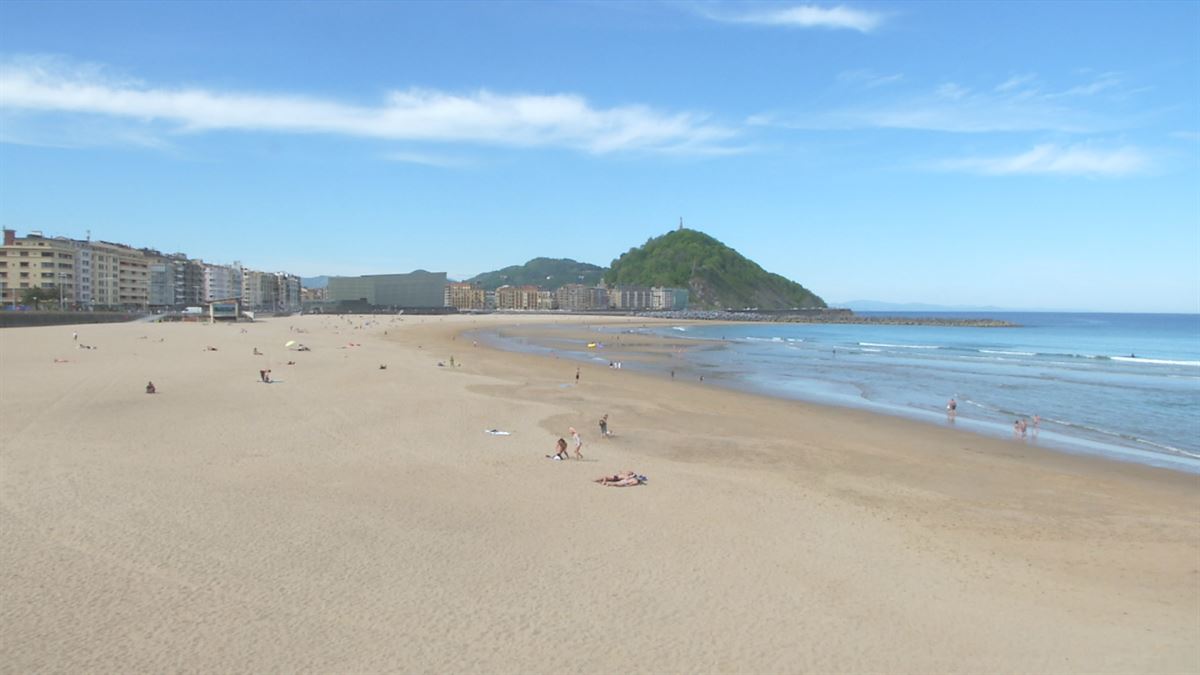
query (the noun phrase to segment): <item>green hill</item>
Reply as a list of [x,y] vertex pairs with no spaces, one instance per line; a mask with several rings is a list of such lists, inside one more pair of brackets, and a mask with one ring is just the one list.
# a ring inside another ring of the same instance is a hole
[[569,259],[553,259],[540,257],[531,260],[523,265],[516,265],[490,272],[485,272],[466,281],[479,284],[488,290],[493,290],[503,285],[537,285],[548,290],[555,290],[566,284],[575,283],[594,285],[600,283],[605,270],[598,266]]
[[777,274],[767,272],[758,265],[710,236],[695,230],[682,229],[648,240],[643,246],[631,249],[613,262],[603,279],[611,285],[664,286],[690,289],[690,308],[702,309],[755,307],[762,309],[822,308],[827,306],[822,299],[800,285]]

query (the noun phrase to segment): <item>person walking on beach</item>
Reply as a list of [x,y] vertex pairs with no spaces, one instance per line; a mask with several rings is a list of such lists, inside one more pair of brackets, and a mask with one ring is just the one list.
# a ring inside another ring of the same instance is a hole
[[574,453],[577,460],[583,460],[581,449],[583,442],[577,430],[573,427],[569,427],[568,431],[571,437],[574,448]]
[[577,367],[575,375],[575,381],[577,385],[580,379],[580,369],[581,368]]
[[946,406],[947,414],[949,419],[952,420],[956,417],[957,402],[954,398],[950,398]]
[[604,414],[599,421],[600,432],[602,437],[609,437],[610,435],[608,428],[608,414]]
[[73,341],[76,342],[78,341],[78,333],[77,331],[73,331]]

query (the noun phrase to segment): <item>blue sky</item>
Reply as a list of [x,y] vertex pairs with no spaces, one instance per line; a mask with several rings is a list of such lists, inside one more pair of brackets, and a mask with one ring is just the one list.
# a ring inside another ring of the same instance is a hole
[[0,224],[19,230],[98,238],[305,275],[436,270],[461,278],[543,255],[607,264],[624,251],[685,221],[833,302],[858,299],[1101,311],[1200,311],[1200,3],[436,3],[28,3],[0,2]]

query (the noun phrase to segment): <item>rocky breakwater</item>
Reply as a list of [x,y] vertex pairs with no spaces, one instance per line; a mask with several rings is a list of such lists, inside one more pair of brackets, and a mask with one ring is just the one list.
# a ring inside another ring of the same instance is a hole
[[637,316],[675,320],[693,320],[739,322],[768,322],[857,324],[972,327],[989,327],[1002,328],[1019,326],[1011,322],[987,318],[965,318],[905,316],[866,316],[858,315],[848,309],[814,309],[808,310],[693,310],[650,312],[640,312]]

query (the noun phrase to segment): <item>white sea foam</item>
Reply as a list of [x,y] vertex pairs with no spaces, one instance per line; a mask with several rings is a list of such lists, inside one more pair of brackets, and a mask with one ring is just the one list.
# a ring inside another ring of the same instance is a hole
[[862,346],[892,348],[919,349],[925,349],[929,350],[940,349],[940,346],[930,345],[908,345],[883,343],[863,342],[859,342],[858,345]]
[[1173,365],[1195,367],[1200,367],[1200,361],[1182,360],[1156,359],[1137,357],[1112,356],[1107,358],[1114,361],[1137,363],[1165,365]]
[[992,354],[1015,355],[1022,356],[1036,356],[1037,354],[1033,352],[1013,351],[979,349],[979,353]]

